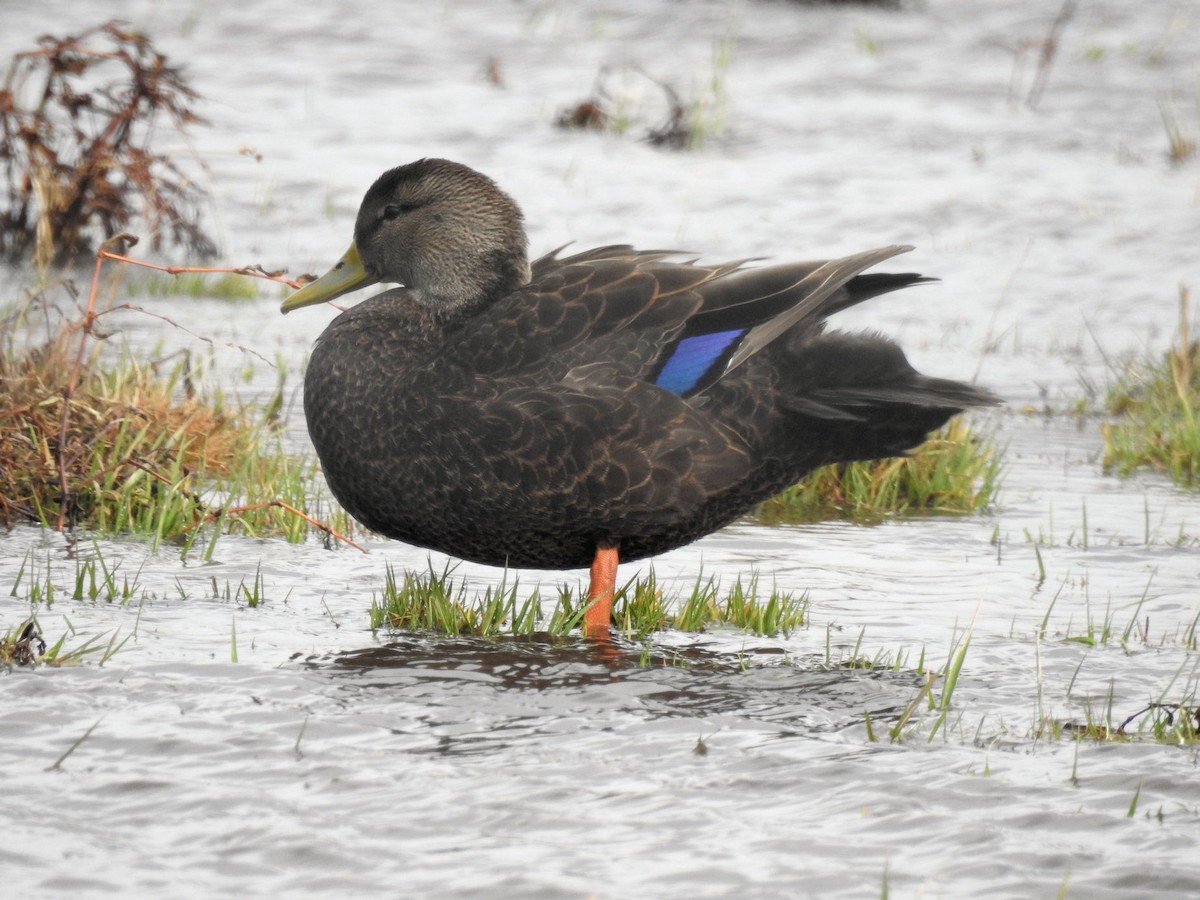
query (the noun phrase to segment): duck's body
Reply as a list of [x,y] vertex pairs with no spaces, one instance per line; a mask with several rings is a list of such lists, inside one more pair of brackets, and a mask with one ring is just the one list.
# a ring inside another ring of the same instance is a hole
[[561,258],[552,254],[528,265],[518,208],[486,178],[453,162],[427,159],[386,173],[364,198],[351,251],[335,270],[288,301],[285,310],[336,296],[375,280],[405,283],[338,316],[317,341],[306,375],[304,404],[309,429],[333,493],[355,518],[386,536],[487,564],[556,569],[589,566],[606,553],[605,577],[616,561],[658,554],[711,533],[824,463],[900,455],[965,407],[994,401],[989,394],[962,383],[924,377],[911,368],[897,346],[881,337],[824,331],[823,320],[831,313],[885,292],[925,280],[915,275],[859,275],[862,270],[909,248],[893,247],[832,261],[749,269],[671,261],[675,254],[610,247]]

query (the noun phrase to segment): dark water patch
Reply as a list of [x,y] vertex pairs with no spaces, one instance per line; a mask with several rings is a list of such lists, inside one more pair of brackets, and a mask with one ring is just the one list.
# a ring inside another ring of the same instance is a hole
[[[780,735],[800,736],[833,732],[862,723],[866,714],[883,729],[896,720],[921,687],[922,677],[913,672],[826,667],[813,658],[793,660],[776,648],[746,649],[737,653],[719,652],[697,645],[647,651],[633,644],[530,638],[493,639],[410,636],[383,645],[304,663],[307,668],[351,679],[357,689],[380,692],[376,703],[395,695],[411,703],[416,697],[436,708],[468,706],[486,719],[486,731],[475,735],[468,749],[479,751],[489,741],[501,742],[526,731],[603,728],[614,717],[653,721],[680,719],[698,723],[698,734],[750,723]],[[591,708],[601,713],[591,725],[579,712]]]

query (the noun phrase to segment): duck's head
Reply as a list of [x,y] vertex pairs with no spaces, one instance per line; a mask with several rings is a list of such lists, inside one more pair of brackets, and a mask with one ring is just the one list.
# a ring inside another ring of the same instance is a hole
[[357,216],[353,244],[332,270],[283,301],[282,313],[331,299],[378,282],[402,284],[415,301],[449,315],[466,312],[508,293],[527,282],[530,276],[526,238],[519,206],[490,179],[464,165],[441,159],[423,159],[385,172],[366,193]]

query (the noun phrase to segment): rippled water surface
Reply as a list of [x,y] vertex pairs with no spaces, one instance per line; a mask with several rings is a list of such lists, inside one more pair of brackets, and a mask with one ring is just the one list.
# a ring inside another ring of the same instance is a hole
[[[382,169],[426,155],[450,156],[488,172],[523,204],[535,253],[569,242],[684,246],[708,258],[829,256],[900,241],[918,246],[903,264],[944,283],[891,296],[841,318],[897,336],[923,371],[979,379],[1010,402],[981,420],[1007,449],[1000,507],[987,517],[769,529],[741,524],[655,561],[659,580],[686,590],[700,566],[728,582],[749,572],[811,598],[811,625],[785,637],[760,640],[732,632],[662,636],[646,661],[641,645],[372,635],[366,611],[387,566],[425,568],[429,553],[375,540],[369,554],[223,537],[210,564],[128,540],[69,545],[62,536],[22,527],[0,535],[0,604],[6,629],[23,620],[31,578],[72,585],[79,559],[98,554],[136,584],[144,602],[121,605],[58,599],[38,614],[48,638],[124,644],[105,662],[0,677],[1,872],[25,896],[341,895],[628,896],[1010,897],[1200,895],[1200,786],[1196,749],[1139,741],[1099,744],[1035,735],[1040,721],[1120,723],[1152,702],[1196,697],[1200,501],[1151,475],[1120,482],[1100,474],[1098,422],[1028,412],[1065,406],[1106,377],[1106,359],[1165,348],[1174,330],[1179,283],[1200,290],[1200,163],[1170,164],[1161,107],[1197,139],[1200,3],[1083,1],[1066,27],[1037,110],[1023,106],[1057,4],[932,1],[901,13],[768,2],[498,3],[321,5],[252,0],[233,6],[112,1],[105,8],[147,31],[193,79],[211,126],[193,134],[226,260],[300,271],[324,270],[347,245],[360,195]],[[247,398],[274,388],[275,370],[226,343],[287,363],[294,444],[309,453],[295,391],[307,350],[332,313],[316,309],[282,319],[273,293],[255,302],[145,300],[217,342],[218,377]],[[694,98],[717,76],[723,129],[696,152],[670,153],[635,139],[556,130],[557,112],[587,96],[601,66],[635,112],[654,120],[658,91],[639,69]],[[0,51],[92,22],[83,4],[53,0],[3,9]],[[921,689],[920,664],[941,669],[969,626],[972,639],[946,725],[920,704],[900,742],[887,737]],[[138,345],[194,341],[159,322],[128,315],[121,336]],[[266,601],[253,609],[222,594],[259,573]],[[578,585],[582,573],[522,573],[521,585]],[[829,665],[852,655],[902,664],[868,671]],[[482,589],[500,574],[467,564],[457,571]],[[1117,636],[1093,645],[1077,640],[1109,624]]]

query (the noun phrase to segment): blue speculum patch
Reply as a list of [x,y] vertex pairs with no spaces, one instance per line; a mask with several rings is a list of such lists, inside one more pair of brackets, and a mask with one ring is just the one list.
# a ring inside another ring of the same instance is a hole
[[747,332],[746,328],[693,336],[681,340],[656,377],[655,383],[659,386],[681,395],[693,390],[713,365],[722,359],[733,344]]

